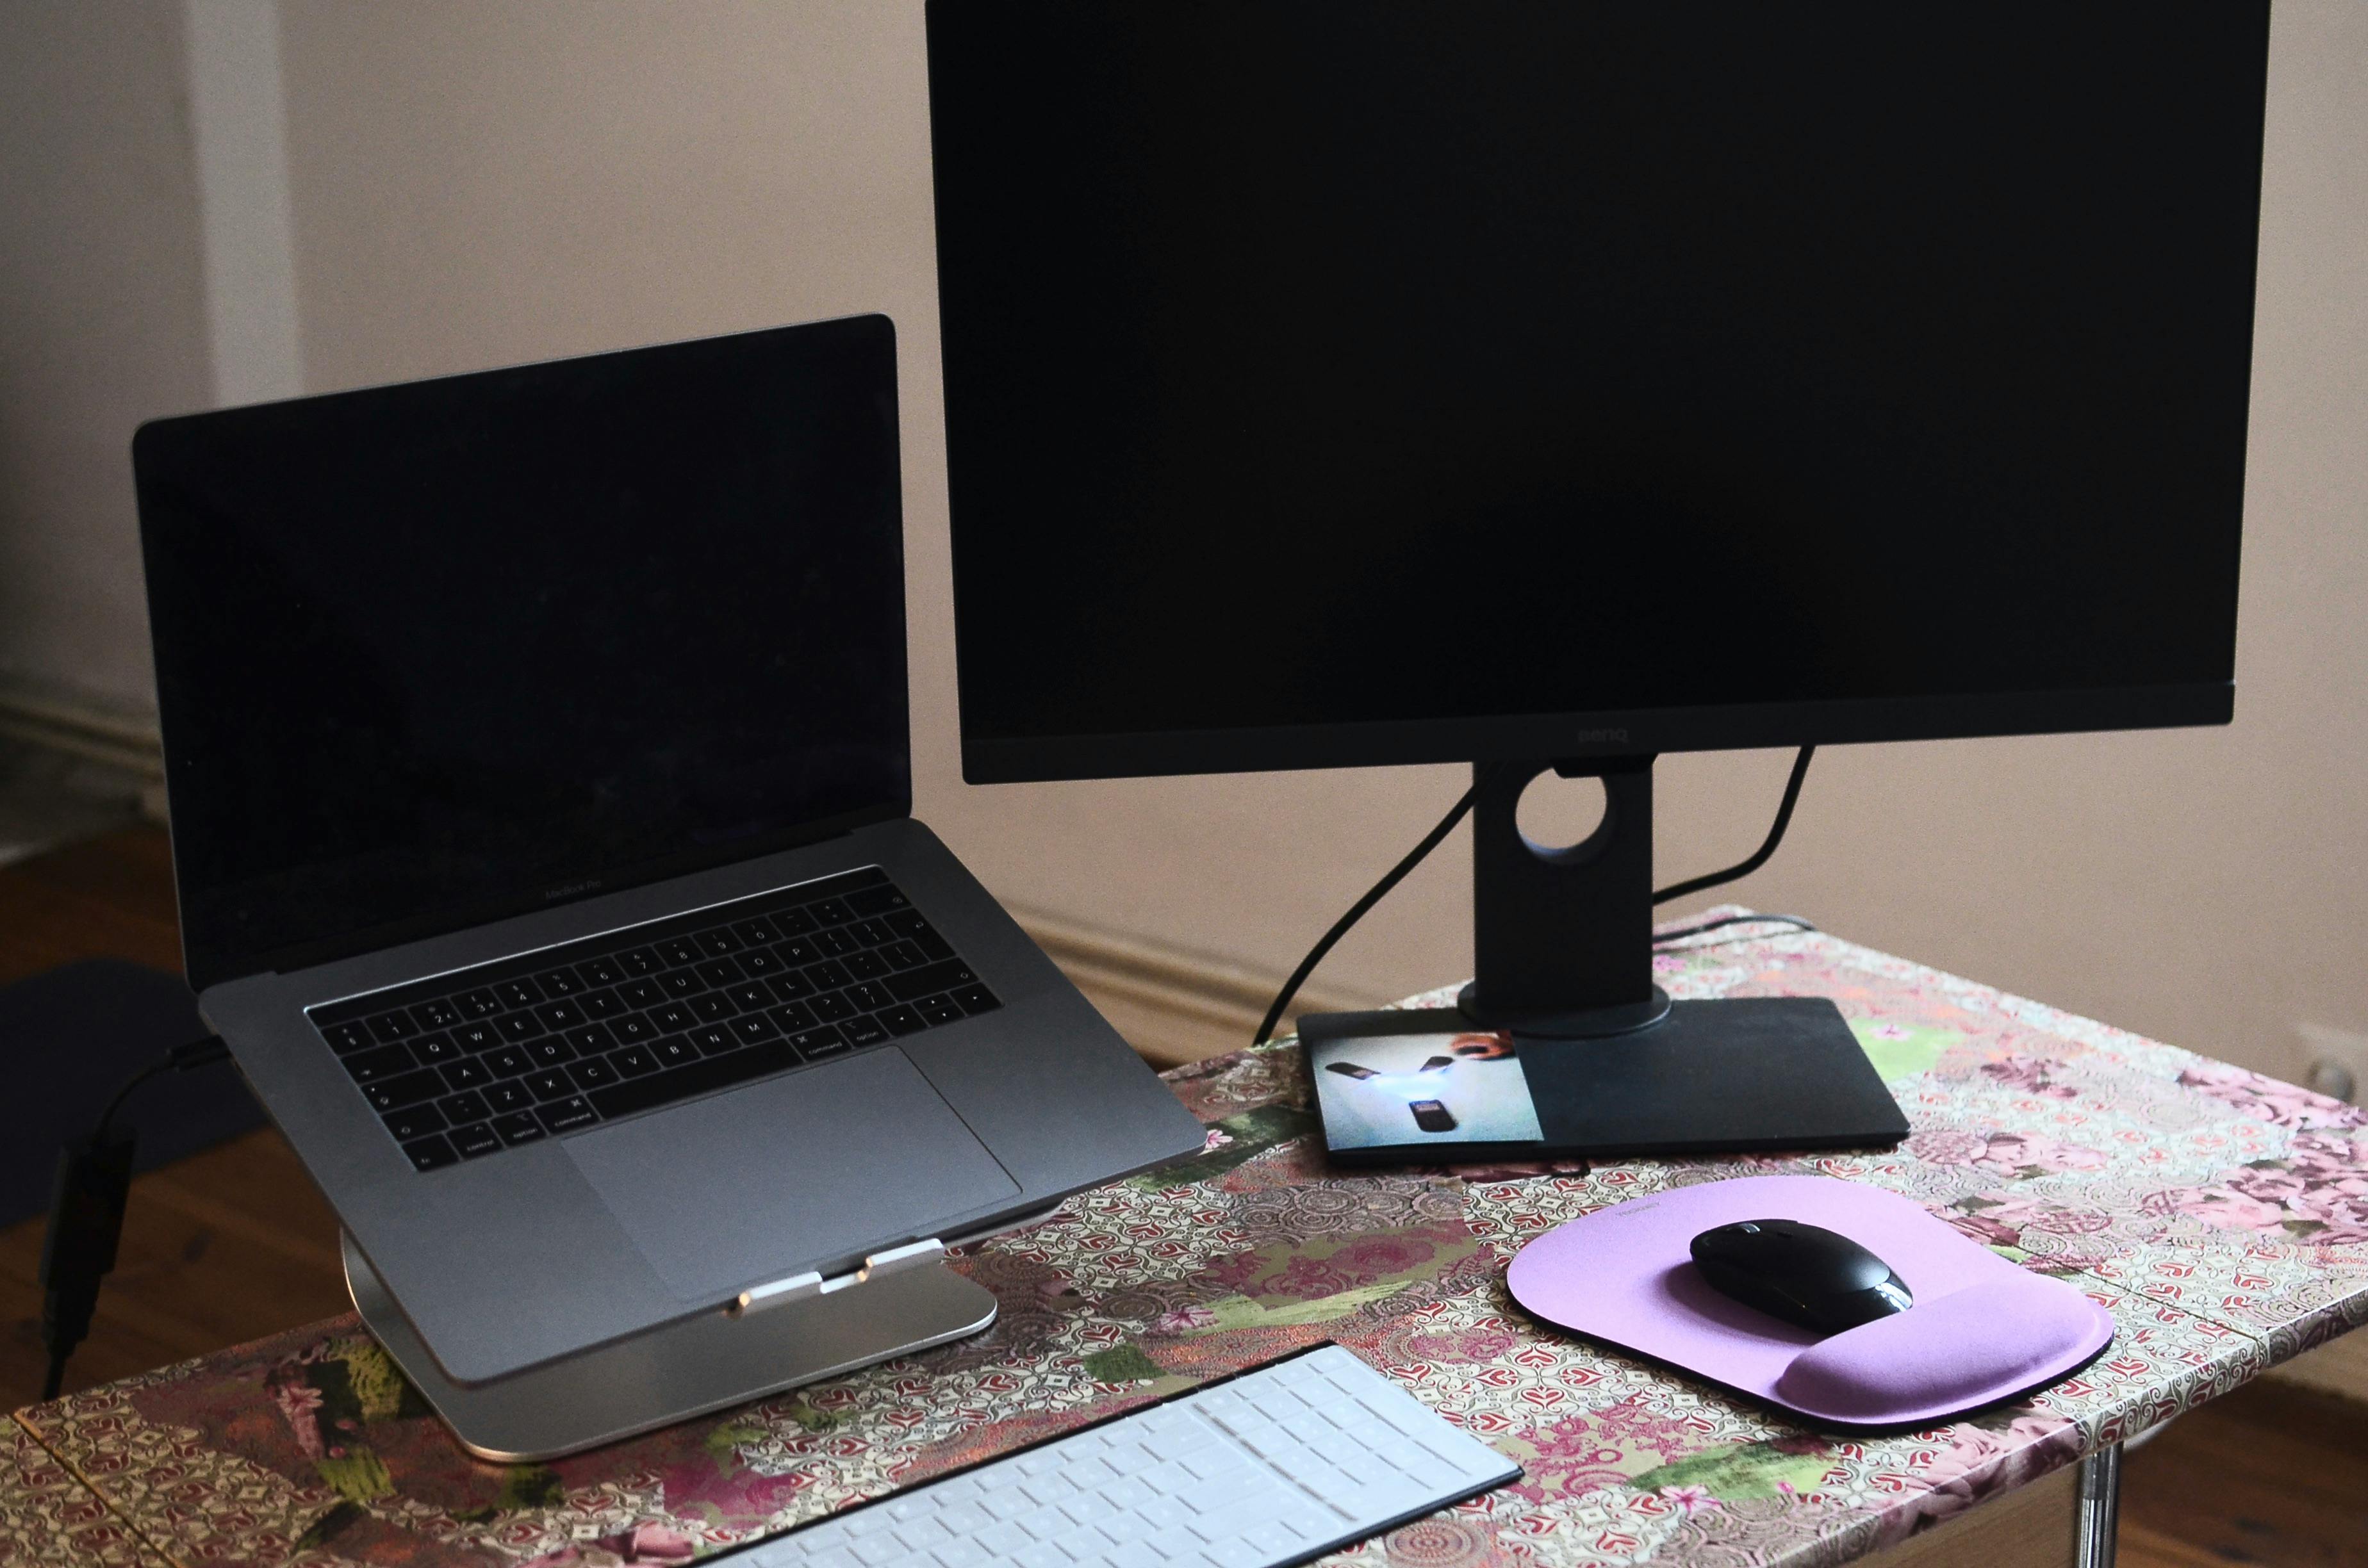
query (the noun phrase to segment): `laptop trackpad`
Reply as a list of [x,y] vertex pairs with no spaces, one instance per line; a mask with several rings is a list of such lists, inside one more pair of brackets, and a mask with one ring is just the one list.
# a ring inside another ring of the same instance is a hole
[[740,1289],[822,1265],[850,1261],[898,1241],[939,1233],[946,1220],[992,1207],[1021,1190],[899,1049],[890,1048],[795,1073],[575,1137],[563,1145],[660,1276],[684,1298],[723,1300]]

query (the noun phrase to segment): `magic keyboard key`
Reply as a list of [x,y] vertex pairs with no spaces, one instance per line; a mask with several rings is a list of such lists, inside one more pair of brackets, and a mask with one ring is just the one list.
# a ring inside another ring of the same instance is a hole
[[978,977],[961,960],[951,960],[889,976],[882,983],[900,1001],[913,1002],[931,994],[948,992],[957,987],[976,983]]
[[436,1103],[437,1108],[454,1125],[484,1120],[492,1114],[490,1106],[484,1096],[472,1091],[451,1095]]
[[582,981],[572,970],[561,969],[539,974],[534,979],[548,997],[559,998],[576,994],[586,988]]
[[479,1092],[495,1115],[530,1110],[536,1100],[522,1083],[512,1081],[497,1081]]
[[490,1069],[479,1058],[462,1057],[444,1064],[438,1069],[448,1085],[456,1090],[471,1089],[494,1082]]
[[504,1145],[500,1139],[488,1125],[481,1122],[455,1128],[448,1136],[453,1146],[462,1158],[473,1158],[498,1152]]
[[464,1022],[450,1031],[451,1038],[463,1051],[472,1053],[482,1053],[496,1048],[503,1043],[504,1038],[494,1024],[479,1021]]
[[555,1135],[595,1124],[600,1118],[587,1099],[579,1096],[540,1106],[534,1113],[548,1132]]
[[461,1021],[461,1014],[449,1000],[437,999],[416,1005],[411,1010],[415,1018],[431,1029],[446,1029]]
[[475,989],[461,994],[454,999],[456,1006],[470,1019],[486,1019],[504,1010],[502,1005],[490,989]]
[[576,972],[591,985],[597,987],[615,986],[628,977],[613,958],[602,957],[577,963]]
[[398,1076],[416,1066],[417,1062],[407,1046],[398,1042],[359,1051],[342,1059],[344,1066],[358,1084],[367,1085]]
[[514,1078],[531,1071],[535,1064],[526,1048],[515,1045],[505,1045],[478,1057],[497,1079]]
[[578,1087],[589,1091],[620,1080],[621,1075],[614,1066],[604,1058],[591,1057],[569,1064],[565,1070]]
[[365,1049],[376,1042],[366,1023],[356,1020],[322,1028],[322,1033],[333,1049],[341,1054]]
[[890,1038],[887,1030],[870,1015],[859,1015],[837,1025],[844,1038],[853,1046],[863,1047],[880,1043]]
[[381,1119],[389,1132],[399,1142],[406,1142],[444,1130],[448,1125],[447,1119],[431,1104],[421,1104],[388,1114]]
[[529,1112],[520,1111],[497,1117],[491,1124],[506,1144],[513,1146],[540,1140],[547,1135],[539,1119]]
[[408,1043],[408,1047],[423,1064],[437,1064],[460,1059],[464,1053],[450,1034],[438,1032],[416,1039]]
[[496,983],[492,988],[495,994],[507,1008],[528,1008],[547,999],[529,981],[521,978]]
[[949,994],[966,1014],[974,1015],[996,1009],[1001,1006],[998,998],[982,983],[957,988]]
[[416,1171],[427,1172],[457,1163],[459,1156],[443,1136],[435,1135],[403,1143],[403,1152],[409,1157]]
[[802,1056],[811,1059],[840,1053],[850,1049],[844,1037],[837,1028],[827,1023],[812,1029],[800,1031],[787,1038]]
[[382,1112],[398,1110],[438,1097],[449,1091],[444,1081],[434,1070],[423,1069],[365,1086],[363,1093],[373,1108]]

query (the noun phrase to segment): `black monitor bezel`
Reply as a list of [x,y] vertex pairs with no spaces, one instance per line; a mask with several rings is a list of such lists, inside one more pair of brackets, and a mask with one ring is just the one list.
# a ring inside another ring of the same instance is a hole
[[2131,687],[1736,705],[1221,730],[1115,733],[1015,738],[962,733],[962,777],[973,784],[1455,763],[1525,757],[1581,758],[1712,751],[2225,725],[2233,719],[2234,680]]

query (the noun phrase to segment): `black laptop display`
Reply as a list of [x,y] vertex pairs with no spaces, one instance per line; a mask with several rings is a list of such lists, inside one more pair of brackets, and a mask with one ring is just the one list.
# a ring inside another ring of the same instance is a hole
[[893,327],[871,316],[226,412],[148,426],[136,449],[189,981],[196,986],[464,926],[792,844],[910,810]]

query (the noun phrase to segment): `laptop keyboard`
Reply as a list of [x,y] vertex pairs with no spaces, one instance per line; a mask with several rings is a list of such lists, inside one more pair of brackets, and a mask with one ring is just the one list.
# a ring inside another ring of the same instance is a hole
[[998,1007],[996,998],[880,869],[871,868],[307,1011],[310,1018],[416,1168],[424,1173],[912,1035]]

